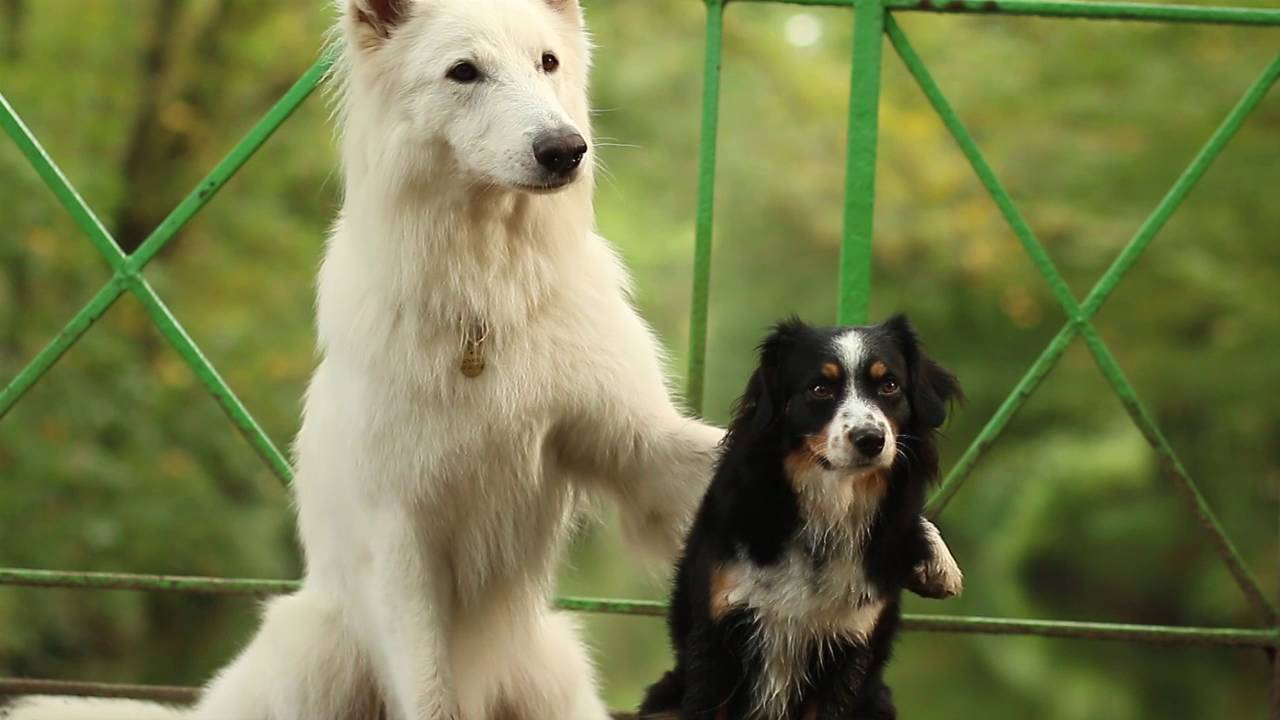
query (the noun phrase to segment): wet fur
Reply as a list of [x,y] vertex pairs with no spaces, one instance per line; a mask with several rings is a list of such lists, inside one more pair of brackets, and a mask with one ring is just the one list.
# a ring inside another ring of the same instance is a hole
[[[696,518],[676,574],[669,625],[677,666],[647,691],[641,713],[680,712],[684,720],[892,720],[896,712],[882,675],[899,625],[899,598],[919,567],[935,562],[946,546],[921,516],[926,487],[938,474],[936,430],[944,420],[948,404],[961,395],[955,377],[926,356],[910,323],[900,316],[873,327],[817,329],[794,321],[780,325],[761,347],[760,363],[737,407],[718,469]],[[814,430],[835,420],[802,416],[804,399],[795,392],[815,371],[832,376],[823,366],[841,361],[834,342],[845,333],[861,333],[871,349],[862,367],[839,367],[842,376],[898,374],[905,399],[882,411],[883,422],[898,431],[890,467],[851,473],[848,488],[813,489],[825,442],[814,442]],[[883,357],[888,368],[873,367]]]

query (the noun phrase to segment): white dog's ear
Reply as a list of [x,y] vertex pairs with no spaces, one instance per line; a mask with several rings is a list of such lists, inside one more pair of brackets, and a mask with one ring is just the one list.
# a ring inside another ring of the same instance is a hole
[[370,33],[378,38],[385,39],[390,36],[394,28],[402,22],[407,16],[412,0],[347,0],[347,6],[356,30]]
[[578,0],[543,0],[554,10],[560,12],[568,13],[578,19],[581,15],[581,11]]

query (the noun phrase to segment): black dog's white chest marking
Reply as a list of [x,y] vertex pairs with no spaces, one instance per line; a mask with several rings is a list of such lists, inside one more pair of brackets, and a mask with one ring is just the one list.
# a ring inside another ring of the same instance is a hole
[[756,565],[743,556],[721,574],[719,584],[721,607],[751,609],[754,622],[753,631],[761,665],[754,697],[757,711],[763,718],[784,718],[790,702],[798,690],[809,682],[814,659],[820,664],[834,641],[866,642],[879,620],[886,601],[866,578],[860,558],[855,554],[843,554],[818,561],[799,547],[793,546],[775,563],[765,566]]
[[756,565],[741,551],[720,584],[720,598],[712,602],[725,608],[740,607],[753,611],[755,636],[762,666],[754,693],[757,712],[763,717],[784,718],[793,695],[808,682],[815,656],[819,666],[834,641],[867,642],[887,602],[867,576],[862,552],[879,504],[865,493],[851,492],[853,481],[833,472],[813,468],[794,479],[805,521],[776,563]]

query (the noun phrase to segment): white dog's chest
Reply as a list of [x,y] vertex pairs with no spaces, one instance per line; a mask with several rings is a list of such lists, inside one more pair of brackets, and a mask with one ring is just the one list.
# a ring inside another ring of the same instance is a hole
[[486,348],[484,372],[468,378],[457,365],[461,352],[451,356],[449,347],[432,348],[443,365],[435,387],[427,386],[412,411],[417,415],[420,465],[416,477],[429,508],[438,514],[426,520],[445,533],[455,567],[468,569],[457,577],[460,590],[469,595],[513,576],[538,577],[550,572],[565,528],[570,521],[574,499],[569,476],[552,442],[553,433],[564,417],[564,398],[572,391],[573,364],[558,362],[548,337],[523,332],[519,337],[491,337],[492,345]]
[[[548,577],[574,502],[570,483],[549,440],[564,414],[563,402],[572,372],[555,360],[555,348],[541,335],[527,332],[490,336],[485,372],[470,378],[461,372],[462,342],[444,331],[401,336],[393,347],[414,346],[412,355],[389,354],[394,362],[346,363],[334,352],[318,370],[308,402],[308,416],[299,440],[303,514],[317,519],[303,524],[321,531],[332,522],[310,509],[322,504],[338,515],[381,507],[416,507],[421,537],[447,554],[450,565],[467,570],[456,575],[459,593],[473,595],[517,577]],[[335,547],[336,553],[361,557],[356,549]]]

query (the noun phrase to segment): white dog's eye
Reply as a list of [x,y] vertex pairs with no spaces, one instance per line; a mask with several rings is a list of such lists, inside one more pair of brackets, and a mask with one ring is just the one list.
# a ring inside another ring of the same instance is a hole
[[554,73],[559,67],[560,63],[556,55],[550,52],[546,52],[542,54],[541,63],[543,71],[547,73]]
[[456,64],[450,68],[446,75],[447,78],[455,82],[463,84],[468,84],[476,82],[481,78],[480,72],[476,66],[469,62],[464,61]]

